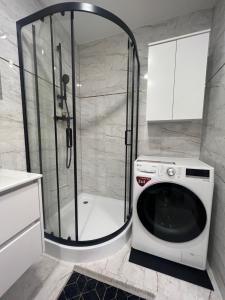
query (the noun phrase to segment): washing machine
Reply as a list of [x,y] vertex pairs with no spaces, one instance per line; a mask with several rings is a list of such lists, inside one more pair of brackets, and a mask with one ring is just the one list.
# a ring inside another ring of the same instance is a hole
[[142,156],[135,161],[134,171],[133,194],[133,221],[132,244],[133,248],[147,253],[202,270],[206,269],[207,252],[209,235],[214,181],[214,168],[197,159],[164,157]]

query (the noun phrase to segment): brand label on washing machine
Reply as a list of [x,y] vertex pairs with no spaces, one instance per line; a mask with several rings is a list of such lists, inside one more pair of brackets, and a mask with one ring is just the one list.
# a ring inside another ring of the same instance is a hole
[[147,182],[151,180],[151,179],[152,178],[148,177],[137,176],[136,179],[138,183],[140,186],[144,186]]

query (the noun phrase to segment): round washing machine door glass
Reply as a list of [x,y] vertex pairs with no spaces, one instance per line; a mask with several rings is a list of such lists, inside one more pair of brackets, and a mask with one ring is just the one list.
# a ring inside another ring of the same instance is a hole
[[156,237],[169,242],[176,242],[178,243],[190,241],[199,236],[204,229],[207,221],[207,217],[205,207],[199,198],[191,191],[183,186],[172,183],[160,183],[147,187],[140,195],[137,204],[137,212],[140,220],[147,230]]

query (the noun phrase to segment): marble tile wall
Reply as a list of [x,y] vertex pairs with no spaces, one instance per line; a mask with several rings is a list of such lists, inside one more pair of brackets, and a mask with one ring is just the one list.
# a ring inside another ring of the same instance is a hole
[[[2,96],[0,112],[0,167],[12,169],[26,170],[25,154],[23,130],[23,123],[21,101],[20,89],[19,70],[17,66],[18,64],[18,56],[16,32],[16,21],[21,18],[41,8],[41,6],[38,1],[23,0],[19,1],[13,0],[10,1],[2,0],[0,2],[0,31],[7,33],[7,39],[0,39],[0,68],[2,88]],[[9,65],[8,61],[12,62]]]
[[0,167],[12,169],[24,170],[26,169],[25,154],[24,141],[23,122],[21,102],[20,93],[20,88],[19,73],[16,67],[11,68],[7,62],[1,59],[0,60],[0,66],[2,86],[2,90],[3,98],[0,102],[1,107],[0,126]]
[[126,123],[126,99],[127,77],[127,35],[122,34],[81,45],[79,45],[80,69],[80,81],[82,85],[80,89],[81,109],[81,138],[82,160],[82,190],[87,193],[97,194],[118,199],[124,199],[124,190],[125,184],[124,180],[125,168],[125,146],[124,135]]
[[137,42],[139,53],[141,68],[140,91],[139,124],[139,141],[138,145],[140,154],[185,157],[199,157],[201,134],[201,121],[190,121],[170,122],[148,123],[145,122],[146,114],[147,79],[146,81],[143,76],[147,73],[148,63],[148,43],[194,32],[203,30],[211,27],[212,15],[212,10],[203,10],[184,16],[175,18],[161,24],[152,26],[146,26],[133,31]]
[[122,93],[121,95],[99,96],[96,98],[81,98],[81,136],[82,158],[82,190],[87,193],[92,193],[117,199],[124,199],[124,194],[125,152],[125,147],[124,138],[126,115],[126,96]]
[[[124,147],[125,111],[127,64],[127,38],[123,33],[115,36],[85,44],[79,45],[80,65],[80,81],[82,86],[80,90],[81,104],[81,135],[82,157],[82,189],[86,192],[95,193],[120,199],[124,198],[124,170],[125,160]],[[181,17],[175,18],[161,24],[139,28],[134,32],[138,47],[140,59],[141,69],[139,128],[139,140],[138,144],[139,154],[190,157],[199,157],[200,150],[201,130],[202,122],[198,121],[164,122],[147,124],[145,120],[146,106],[147,82],[143,75],[147,73],[148,51],[148,43],[206,29],[211,27],[212,10],[204,10]]]
[[121,34],[116,35],[111,37],[80,45],[79,44],[80,62],[80,80],[82,87],[80,90],[80,95],[82,98],[108,94],[125,93],[127,86],[127,35],[121,30]]
[[208,79],[206,89],[206,98],[203,123],[203,130],[201,146],[200,158],[215,168],[215,183],[213,203],[212,218],[209,246],[209,262],[224,299],[225,297],[225,234],[224,230],[225,226],[225,118],[224,120],[225,112],[225,27],[225,4],[224,0],[218,0],[215,7],[210,44],[210,51],[208,69]]

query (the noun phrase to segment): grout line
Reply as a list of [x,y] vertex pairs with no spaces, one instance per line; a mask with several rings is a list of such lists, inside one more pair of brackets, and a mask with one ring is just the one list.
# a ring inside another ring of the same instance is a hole
[[[45,82],[51,85],[53,85],[53,83],[47,80],[40,76],[38,76],[38,79],[40,79]],[[11,62],[7,59],[4,59],[6,58],[0,56],[0,60],[1,60],[5,62],[9,63]],[[32,72],[24,68],[24,70],[25,72],[30,74],[34,76],[36,75]],[[18,67],[16,68],[20,69],[20,66],[15,63],[13,63],[13,66]],[[55,87],[59,88],[59,87],[56,83]]]
[[[90,98],[102,97],[107,96],[119,95],[123,95],[127,93],[125,92],[119,92],[117,93],[110,93],[95,95],[83,96],[83,97],[79,95],[77,97],[81,99]],[[40,76],[38,76],[38,78],[51,85],[53,85],[53,83],[47,80]],[[24,68],[24,71],[32,75],[36,75],[34,73]],[[5,58],[0,56],[0,59],[8,63],[11,62],[7,59],[5,59]],[[13,64],[14,66],[20,69],[20,66],[14,63]],[[59,88],[60,87],[56,84],[55,83],[55,87]],[[80,74],[79,75],[80,77]]]
[[80,96],[80,99],[91,98],[101,97],[108,96],[119,95],[123,95],[127,93],[125,92],[120,92],[116,93],[112,93],[104,94],[94,95],[84,96]]

